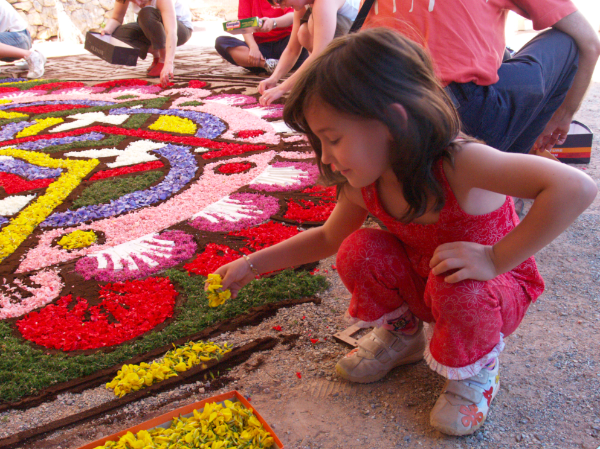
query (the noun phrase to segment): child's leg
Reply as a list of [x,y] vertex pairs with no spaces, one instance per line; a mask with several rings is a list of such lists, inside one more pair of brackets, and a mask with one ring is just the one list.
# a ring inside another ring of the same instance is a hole
[[359,340],[358,348],[352,351],[336,365],[336,370],[340,376],[352,381],[363,383],[373,382],[382,378],[395,366],[414,362],[421,359],[425,344],[421,325],[413,315],[412,311],[420,318],[427,319],[431,316],[424,304],[423,297],[425,285],[424,280],[415,273],[400,241],[388,232],[372,229],[361,229],[350,236],[344,241],[338,252],[337,261],[338,271],[342,280],[353,296],[347,313],[349,319],[362,327],[377,327],[374,331]]
[[352,295],[347,314],[352,321],[365,323],[361,327],[369,327],[369,325],[384,325],[389,320],[400,317],[409,308],[416,316],[425,321],[432,321],[433,316],[424,301],[425,282],[412,268],[411,263],[401,242],[389,232],[380,230],[363,228],[355,232],[342,243],[337,256],[338,271],[343,282]]
[[491,403],[499,389],[499,364],[497,358],[504,346],[503,337],[513,332],[523,319],[530,302],[517,280],[508,272],[486,282],[469,280],[454,284],[445,283],[442,277],[431,275],[427,283],[425,301],[431,308],[436,324],[430,328],[431,340],[425,355],[426,361],[432,369],[450,379],[431,413],[431,424],[444,433],[454,435],[466,435],[475,432],[484,422]]

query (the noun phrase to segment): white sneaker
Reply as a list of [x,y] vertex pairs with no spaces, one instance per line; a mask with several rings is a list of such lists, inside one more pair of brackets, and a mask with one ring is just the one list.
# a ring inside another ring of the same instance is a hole
[[27,74],[27,78],[33,79],[43,77],[45,67],[46,59],[44,55],[37,50],[33,50],[25,59],[28,64],[29,70]]
[[359,383],[370,383],[380,380],[395,367],[416,362],[422,360],[426,342],[423,330],[423,324],[419,321],[419,327],[415,335],[399,335],[382,328],[376,328],[358,341],[358,347],[339,360],[335,367],[338,375],[347,380]]
[[265,69],[269,74],[273,73],[279,61],[278,59],[266,59],[265,62]]
[[441,432],[448,435],[470,435],[479,429],[483,424],[486,418],[492,401],[498,393],[500,385],[499,378],[499,363],[497,358],[493,371],[483,367],[479,374],[470,378],[458,381],[454,380],[449,380],[431,412],[430,417],[430,422],[432,426]]
[[27,61],[24,59],[23,59],[16,61],[14,64],[15,68],[19,70],[27,70],[29,69],[29,65]]

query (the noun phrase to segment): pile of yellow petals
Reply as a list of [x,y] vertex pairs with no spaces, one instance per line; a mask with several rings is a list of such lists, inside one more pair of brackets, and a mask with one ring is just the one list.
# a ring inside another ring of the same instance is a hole
[[36,135],[43,130],[54,125],[61,123],[65,120],[58,117],[51,117],[44,119],[36,120],[36,124],[30,126],[25,128],[18,133],[15,137],[18,138],[26,137]]
[[258,449],[269,448],[274,445],[274,439],[265,429],[250,409],[245,408],[240,402],[234,402],[226,400],[223,405],[219,403],[207,403],[201,413],[194,409],[193,416],[188,418],[182,417],[174,418],[169,428],[157,427],[148,431],[143,430],[134,435],[130,432],[120,438],[118,442],[110,441],[94,449],[185,449],[190,448],[213,449],[226,449],[230,448],[245,449]]
[[111,382],[106,384],[106,389],[112,389],[116,396],[120,397],[175,376],[195,366],[211,360],[219,360],[223,355],[232,350],[226,343],[222,345],[210,342],[190,342],[167,352],[162,360],[151,364],[147,363],[123,365],[122,369],[118,371],[117,375]]
[[222,291],[217,291],[223,287],[222,282],[221,276],[218,274],[208,274],[208,278],[206,282],[207,291],[207,295],[209,302],[209,307],[216,307],[222,304],[226,301],[231,297],[231,293],[229,289]]
[[32,164],[45,167],[66,169],[66,172],[62,173],[58,179],[47,187],[44,195],[40,196],[35,203],[31,204],[21,211],[18,216],[12,219],[9,224],[0,229],[0,262],[9,255],[33,232],[35,228],[47,218],[68,196],[94,168],[100,161],[96,159],[84,161],[65,159],[55,159],[45,154],[11,148],[0,149],[0,156],[9,156],[22,159]]
[[147,128],[158,131],[163,131],[179,133],[186,134],[195,134],[197,127],[192,121],[186,118],[179,117],[175,116],[170,116],[164,115],[157,118],[159,119]]
[[65,249],[74,249],[88,247],[97,241],[97,237],[94,231],[86,231],[76,230],[62,237],[57,243],[60,246]]

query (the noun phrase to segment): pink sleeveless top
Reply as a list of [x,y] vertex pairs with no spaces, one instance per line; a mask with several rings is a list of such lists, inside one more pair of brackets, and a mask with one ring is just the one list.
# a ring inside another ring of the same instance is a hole
[[[437,222],[432,224],[403,223],[387,213],[379,199],[376,182],[361,189],[362,195],[369,212],[384,223],[388,230],[392,233],[403,243],[413,267],[420,277],[426,279],[430,273],[429,263],[436,248],[443,243],[466,241],[489,245],[497,243],[519,223],[512,198],[508,196],[502,206],[496,210],[482,215],[468,215],[459,205],[440,164],[439,169],[435,171],[444,189],[445,203]],[[544,291],[544,282],[537,269],[533,256],[510,271],[533,302]]]

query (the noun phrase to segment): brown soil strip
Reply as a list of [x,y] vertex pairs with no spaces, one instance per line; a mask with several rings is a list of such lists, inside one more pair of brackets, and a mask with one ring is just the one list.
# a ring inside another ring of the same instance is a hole
[[61,419],[52,422],[39,427],[23,431],[6,438],[0,439],[0,448],[5,449],[13,447],[17,444],[22,444],[26,441],[60,429],[66,426],[82,423],[130,403],[185,383],[195,382],[205,374],[218,367],[220,371],[244,362],[255,352],[272,349],[280,341],[276,338],[267,337],[254,340],[241,347],[235,348],[230,352],[224,355],[219,361],[209,362],[205,365],[198,365],[180,374],[176,377],[170,378],[146,388],[77,414]]
[[[43,390],[37,395],[28,397],[14,403],[0,404],[0,412],[10,408],[26,409],[40,404],[53,398],[66,391],[77,393],[89,388],[93,388],[112,379],[124,364],[138,364],[155,359],[163,355],[174,347],[170,344],[132,358],[112,367],[106,368],[88,376],[54,385]],[[252,308],[246,313],[230,319],[222,321],[199,332],[179,339],[172,343],[176,345],[182,345],[189,341],[210,340],[223,333],[236,330],[241,327],[258,324],[263,320],[272,316],[281,308],[312,302],[316,304],[322,303],[319,298],[310,297],[306,298],[291,299]],[[172,379],[181,380],[181,376]],[[0,439],[0,449],[2,447]]]

